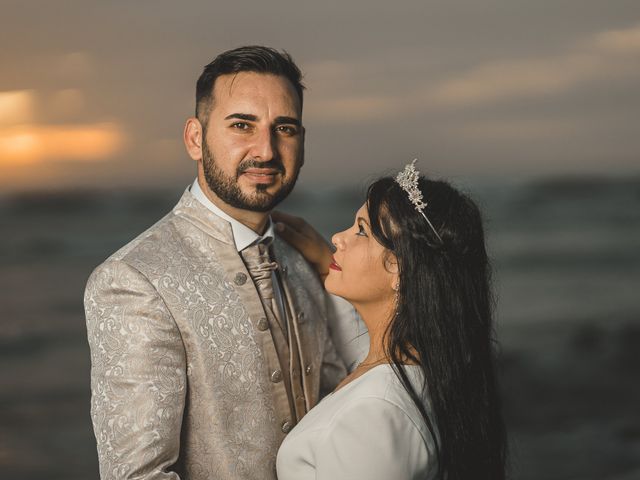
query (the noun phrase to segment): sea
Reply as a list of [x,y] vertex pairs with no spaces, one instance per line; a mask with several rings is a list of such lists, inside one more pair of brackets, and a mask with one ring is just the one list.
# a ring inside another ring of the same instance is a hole
[[[500,180],[462,181],[457,185],[476,200],[483,210],[495,284],[498,369],[509,441],[509,477],[515,479],[640,480],[640,177],[561,177],[513,181]],[[169,211],[181,195],[181,189],[40,191],[0,195],[0,477],[15,480],[74,480],[98,478],[97,454],[89,414],[89,355],[82,302],[85,281],[94,267]],[[326,236],[348,227],[365,196],[361,185],[336,188],[297,188],[280,209],[304,217]]]

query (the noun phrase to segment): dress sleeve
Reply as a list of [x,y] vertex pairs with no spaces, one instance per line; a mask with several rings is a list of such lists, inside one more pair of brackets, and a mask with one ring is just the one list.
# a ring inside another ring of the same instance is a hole
[[85,293],[85,308],[88,336],[91,353],[91,414],[97,443],[101,480],[179,480],[178,475],[170,469],[178,458],[179,442],[186,388],[186,365],[184,348],[178,328],[162,299],[148,279],[132,267],[122,262],[111,261],[97,268],[89,279]]
[[323,437],[319,440],[316,452],[316,480],[361,480],[405,480],[425,478],[431,466],[427,447],[417,426],[403,410],[389,401],[379,398],[372,397],[356,399],[341,409],[332,420]]

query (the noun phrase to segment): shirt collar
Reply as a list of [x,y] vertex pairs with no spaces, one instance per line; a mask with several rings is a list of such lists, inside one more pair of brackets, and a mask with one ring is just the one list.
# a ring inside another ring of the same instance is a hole
[[237,251],[240,252],[250,245],[263,241],[268,244],[272,243],[274,236],[274,227],[270,216],[264,235],[260,235],[248,227],[226,213],[214,204],[205,194],[200,187],[197,177],[190,189],[192,195],[201,203],[214,214],[230,223],[232,229],[234,241]]

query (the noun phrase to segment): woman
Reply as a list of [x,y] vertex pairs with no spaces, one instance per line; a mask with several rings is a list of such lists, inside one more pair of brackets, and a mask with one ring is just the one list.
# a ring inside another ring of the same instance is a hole
[[505,439],[493,366],[491,299],[489,269],[480,214],[474,202],[444,182],[427,180],[416,172],[413,161],[396,179],[382,178],[369,187],[365,204],[358,210],[353,227],[333,236],[334,256],[318,234],[301,220],[281,214],[275,216],[281,234],[302,252],[325,279],[325,289],[348,300],[358,310],[370,333],[370,350],[365,360],[327,397],[309,412],[285,439],[278,454],[277,465],[279,480],[332,479],[402,480],[407,479],[504,480]]

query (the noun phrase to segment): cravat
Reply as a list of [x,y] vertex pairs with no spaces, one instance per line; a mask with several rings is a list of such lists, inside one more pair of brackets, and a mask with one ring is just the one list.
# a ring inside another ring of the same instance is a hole
[[277,263],[272,261],[270,257],[268,244],[261,242],[252,245],[241,251],[241,255],[257,289],[266,314],[271,325],[277,324],[280,328],[272,329],[272,336],[281,367],[281,372],[283,376],[293,420],[299,421],[307,411],[302,380],[301,363],[298,343],[292,328],[289,324],[292,318],[290,312],[285,288],[280,290],[283,296],[283,311],[278,307],[273,288],[273,272],[278,269]]
[[257,289],[264,307],[268,314],[271,314],[283,332],[286,332],[286,322],[283,321],[274,294],[272,276],[272,272],[278,268],[278,264],[270,260],[268,245],[264,242],[259,242],[248,247],[241,251],[241,255],[244,261]]

